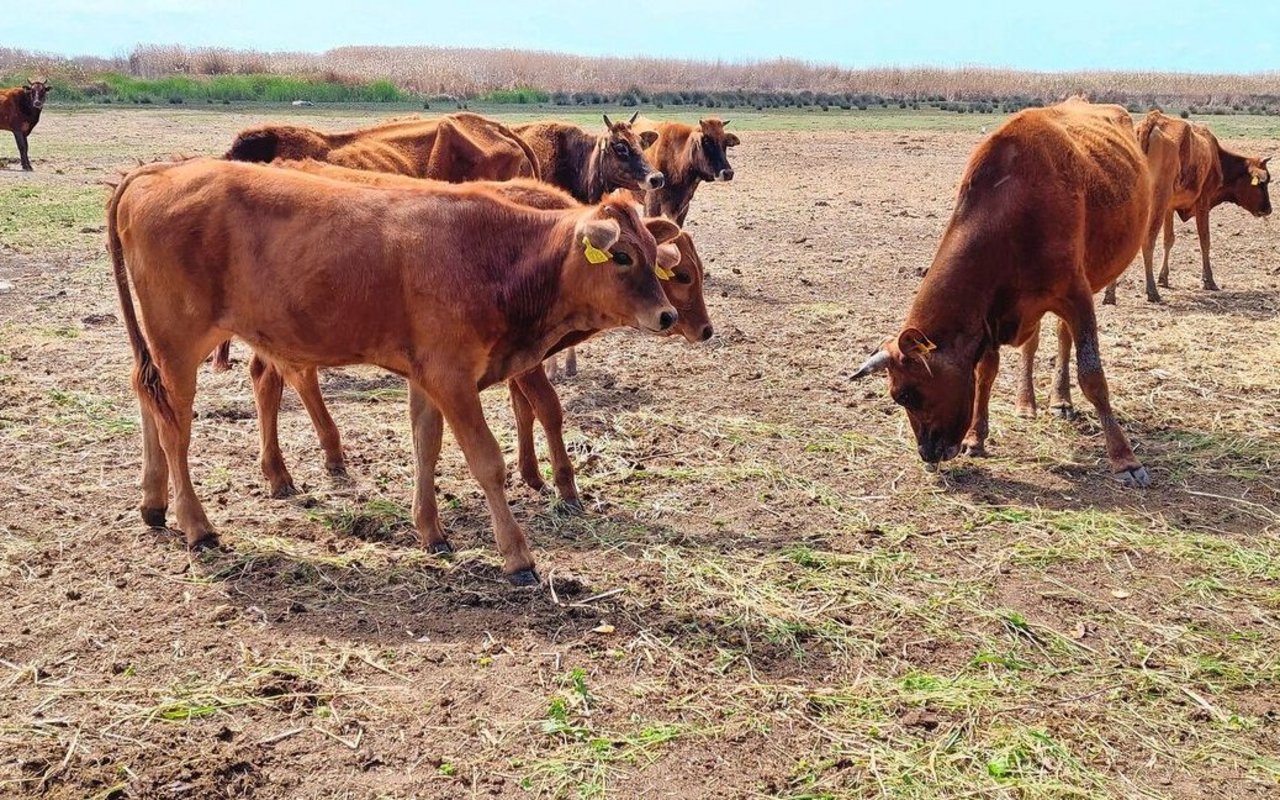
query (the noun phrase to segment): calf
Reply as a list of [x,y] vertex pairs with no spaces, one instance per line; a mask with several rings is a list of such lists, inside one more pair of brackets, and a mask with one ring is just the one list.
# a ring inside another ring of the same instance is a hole
[[[1202,254],[1202,284],[1205,290],[1217,290],[1210,263],[1209,211],[1225,202],[1235,203],[1256,217],[1267,217],[1272,211],[1268,190],[1270,176],[1267,166],[1269,159],[1239,155],[1223,148],[1209,128],[1166,115],[1152,110],[1137,127],[1137,135],[1151,172],[1153,187],[1152,212],[1142,249],[1147,297],[1153,303],[1161,300],[1153,272],[1155,239],[1163,227],[1163,262],[1157,285],[1169,288],[1169,253],[1174,241],[1173,215],[1175,211],[1184,222],[1194,216]],[[1114,282],[1107,287],[1103,303],[1116,303]]]
[[955,457],[962,449],[973,455],[983,455],[988,428],[988,403],[1002,345],[1023,346],[1024,365],[1032,362],[1042,316],[1050,311],[1059,317],[1058,405],[1070,405],[1067,377],[1072,340],[1077,348],[1080,386],[1099,414],[1112,471],[1127,485],[1147,486],[1150,479],[1113,416],[1099,352],[1093,296],[1122,272],[1141,246],[1151,207],[1150,177],[1128,114],[1123,108],[1073,100],[1052,107],[1026,110],[1014,115],[983,142],[971,158],[959,189],[956,208],[901,330],[853,374],[855,378],[886,370],[892,399],[906,410],[923,461],[934,463]]
[[659,136],[645,151],[653,164],[665,176],[665,185],[649,192],[643,199],[649,216],[666,216],[683,226],[692,199],[700,182],[733,181],[734,171],[728,160],[728,149],[741,143],[737,135],[724,131],[730,121],[708,118],[700,121],[697,128],[680,122],[651,122],[643,119],[636,129],[641,131],[652,130]]
[[[317,369],[269,362],[255,354],[250,366],[259,413],[262,441],[261,466],[275,496],[289,496],[295,491],[278,442],[277,419],[283,384],[287,383],[299,393],[320,439],[327,469],[336,475],[346,471],[339,433],[320,393]],[[517,420],[519,470],[525,482],[535,489],[544,488],[534,448],[532,423],[535,417],[546,431],[557,488],[564,503],[571,509],[582,508],[572,468],[563,440],[563,414],[559,399],[541,367],[537,367],[507,380]],[[682,334],[689,342],[706,341],[713,333],[702,295],[702,265],[691,240],[683,233],[672,242],[658,249],[664,291],[680,317],[670,332]],[[543,182],[519,179],[500,183],[478,184],[519,204],[541,209],[565,209],[582,207],[566,193]],[[282,166],[332,178],[384,187],[415,189],[430,188],[424,182],[399,176],[348,169],[312,161],[277,163]],[[420,475],[434,475],[434,467],[419,466]],[[573,334],[574,339],[585,339],[595,332],[587,331]],[[420,492],[428,492],[429,485],[421,481]],[[415,509],[426,506],[421,495]]]
[[[134,385],[141,401],[144,439],[142,518],[151,525],[164,525],[169,478],[174,482],[176,519],[191,548],[216,543],[216,535],[195,493],[187,460],[198,364],[215,344],[235,334],[268,360],[309,368],[368,362],[410,379],[415,442],[448,422],[487,498],[505,574],[517,585],[537,582],[528,542],[506,503],[503,456],[483,417],[478,391],[490,384],[537,367],[548,348],[577,332],[627,325],[664,333],[678,321],[655,276],[658,246],[680,234],[667,219],[642,219],[631,202],[613,197],[591,207],[543,211],[520,206],[481,186],[439,184],[412,190],[361,185],[262,165],[197,159],[138,167],[117,186],[108,207],[108,240],[124,321],[135,358]],[[420,540],[432,550],[448,550],[433,496],[421,514]],[[596,253],[608,253],[613,266],[602,271]]]
[[540,165],[539,178],[567,190],[579,202],[596,203],[605,193],[618,189],[646,191],[662,188],[665,179],[662,173],[654,168],[646,158],[644,150],[658,138],[657,132],[649,131],[636,132],[632,126],[638,116],[638,112],[627,122],[612,122],[606,114],[603,118],[607,129],[603,135],[594,136],[574,125],[558,122],[538,122],[515,126],[513,130],[528,143],[536,154]]
[[0,130],[8,130],[13,133],[19,154],[22,170],[33,171],[28,154],[28,137],[40,119],[41,114],[49,88],[47,82],[42,79],[33,79],[22,86],[0,90]]

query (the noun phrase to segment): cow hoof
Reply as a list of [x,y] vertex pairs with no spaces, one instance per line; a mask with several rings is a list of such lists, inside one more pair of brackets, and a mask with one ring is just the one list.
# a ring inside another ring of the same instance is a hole
[[1102,301],[1101,301],[1103,305],[1109,305],[1113,306],[1117,305],[1117,300],[1115,295],[1108,294],[1103,297]]
[[508,581],[514,586],[519,587],[526,587],[537,586],[540,582],[539,576],[533,568],[527,568],[508,575],[507,576]]
[[1214,281],[1208,281],[1203,284],[1204,290],[1211,291],[1219,291],[1219,288]]
[[442,541],[429,544],[428,546],[428,550],[432,555],[448,556],[453,554],[454,550],[450,544],[446,541]]
[[1076,418],[1076,413],[1074,407],[1071,405],[1056,405],[1051,408],[1053,414],[1060,419],[1067,420],[1072,420]]
[[271,497],[275,499],[284,499],[295,496],[298,492],[294,485],[290,481],[271,489]]
[[1115,476],[1124,486],[1132,488],[1148,488],[1151,483],[1151,476],[1145,466],[1137,465],[1137,466],[1126,468],[1116,473]]
[[1018,416],[1024,419],[1035,419],[1037,415],[1037,407],[1034,405],[1019,405],[1016,409]]
[[1172,288],[1167,276],[1162,276],[1157,280],[1157,285],[1162,288]]
[[167,508],[163,507],[146,507],[144,506],[140,508],[141,516],[145,524],[154,529],[162,529],[166,528],[166,516]]
[[345,462],[326,463],[326,470],[329,475],[333,477],[344,478],[348,475]]
[[983,443],[962,443],[961,452],[962,454],[969,457],[986,457],[988,454]]
[[1148,302],[1156,304],[1162,304],[1163,300],[1158,292],[1149,292],[1147,295]]
[[558,505],[560,510],[567,514],[574,515],[580,515],[585,513],[585,507],[583,502],[580,497],[574,497],[564,498]]
[[188,550],[193,553],[200,553],[221,550],[221,544],[218,536],[214,533],[208,533],[192,541],[188,541]]
[[578,375],[578,371],[576,366],[566,366],[563,373],[565,378],[573,378]]

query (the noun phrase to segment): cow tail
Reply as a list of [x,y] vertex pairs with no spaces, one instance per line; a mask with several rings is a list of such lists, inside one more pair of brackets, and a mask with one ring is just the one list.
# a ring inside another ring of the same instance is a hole
[[124,323],[134,355],[133,385],[142,402],[149,405],[162,416],[171,421],[176,419],[168,394],[139,323],[129,283],[118,226],[117,215],[118,204],[133,179],[131,175],[125,177],[116,188],[108,204],[107,215],[107,227],[108,245]]

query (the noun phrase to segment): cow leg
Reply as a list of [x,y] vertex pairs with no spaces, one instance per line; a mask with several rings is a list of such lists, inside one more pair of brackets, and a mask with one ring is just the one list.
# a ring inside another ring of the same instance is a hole
[[991,391],[999,366],[999,345],[993,345],[983,354],[976,367],[976,391],[971,426],[962,443],[962,452],[971,457],[986,456],[985,441],[989,432],[989,403]]
[[434,381],[432,397],[447,421],[463,451],[470,470],[485,492],[494,526],[497,546],[504,560],[503,571],[514,585],[533,585],[539,581],[534,568],[534,560],[524,533],[516,522],[508,504],[505,491],[506,466],[499,446],[485,420],[478,392],[472,378],[447,376],[442,380]]
[[415,492],[412,512],[421,547],[434,553],[447,554],[453,551],[445,536],[439,515],[436,497],[435,472],[442,444],[443,428],[443,418],[435,403],[411,380],[409,386],[410,415],[415,453]]
[[164,528],[169,488],[168,484],[169,472],[164,450],[161,446],[154,411],[147,402],[140,402],[143,437],[143,473],[141,482],[143,495],[140,511],[143,521],[149,526],[155,528]]
[[297,493],[293,480],[285,464],[279,442],[278,429],[278,418],[284,382],[279,370],[255,353],[250,360],[250,373],[258,416],[260,432],[260,467],[270,486],[272,498],[283,498],[292,496]]
[[1126,437],[1115,418],[1110,405],[1108,386],[1101,363],[1095,313],[1091,295],[1086,288],[1074,294],[1068,314],[1070,322],[1059,327],[1063,334],[1069,326],[1077,351],[1077,371],[1081,390],[1097,411],[1106,441],[1108,458],[1113,472],[1126,486],[1145,487],[1150,485],[1150,474],[1136,458]]
[[[161,366],[160,371],[172,414],[172,419],[156,413],[158,438],[166,456],[167,464],[174,488],[174,510],[178,529],[184,532],[188,548],[194,550],[216,545],[217,536],[208,519],[194,489],[189,470],[189,452],[197,371],[208,349],[197,352],[192,359],[169,368]],[[156,360],[158,364],[165,365],[173,362]]]
[[1107,305],[1116,305],[1117,303],[1116,291],[1118,279],[1112,281],[1105,290],[1104,295],[1102,300],[1102,304]]
[[[516,379],[510,379],[507,383],[517,427],[517,458],[519,471],[522,478],[528,486],[536,491],[544,491],[546,484],[540,473],[533,432],[535,413],[532,405],[524,393]],[[533,372],[542,372],[545,380],[545,371],[537,367]]]
[[568,347],[566,355],[565,376],[569,378],[575,377],[578,372],[576,356],[576,347]]
[[313,367],[287,371],[285,378],[289,384],[299,395],[310,418],[325,456],[325,467],[330,475],[339,476],[346,474],[345,458],[341,445],[340,434],[328,410],[319,387],[318,370]]
[[1196,211],[1196,226],[1199,239],[1203,266],[1202,277],[1203,289],[1218,292],[1219,288],[1215,282],[1210,263],[1210,240],[1209,213],[1207,209]]
[[14,134],[20,158],[21,168],[25,171],[34,171],[28,156],[28,139],[25,133],[15,130]]
[[576,486],[574,470],[563,439],[563,409],[556,391],[548,378],[539,370],[534,370],[516,378],[521,390],[532,407],[546,435],[555,483],[563,505],[570,511],[579,512],[583,510],[583,505]]
[[1175,236],[1173,212],[1171,211],[1166,214],[1163,224],[1163,262],[1158,282],[1161,287],[1170,288],[1169,277],[1169,270],[1170,252],[1175,240]]
[[218,345],[213,358],[213,370],[219,372],[229,370],[231,366],[231,340],[227,339]]
[[1040,332],[1038,324],[1033,334],[1021,347],[1021,366],[1019,388],[1016,404],[1018,414],[1023,418],[1034,419],[1037,413],[1037,405],[1034,381],[1034,362],[1040,339]]
[[[1075,415],[1070,390],[1070,367],[1072,340],[1071,329],[1066,322],[1060,319],[1058,323],[1057,335],[1058,339],[1058,350],[1051,408],[1056,415],[1065,419],[1070,419]],[[1092,313],[1092,298],[1090,298],[1090,308]]]
[[553,354],[544,360],[544,367],[549,379],[554,382],[559,379],[559,354]]

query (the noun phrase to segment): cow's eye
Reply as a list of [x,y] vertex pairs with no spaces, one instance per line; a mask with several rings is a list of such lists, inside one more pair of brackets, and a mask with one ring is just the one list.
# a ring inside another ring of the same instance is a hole
[[632,259],[626,252],[619,251],[611,253],[612,258],[615,263],[620,266],[628,266],[632,264]]
[[900,392],[893,398],[896,403],[907,409],[913,409],[919,406],[919,394],[913,389],[908,388]]
[[627,157],[629,154],[629,147],[625,144],[615,144],[613,149],[618,156],[623,157]]
[[678,283],[686,285],[691,284],[693,279],[690,275],[683,273],[678,273],[675,275],[675,279]]

